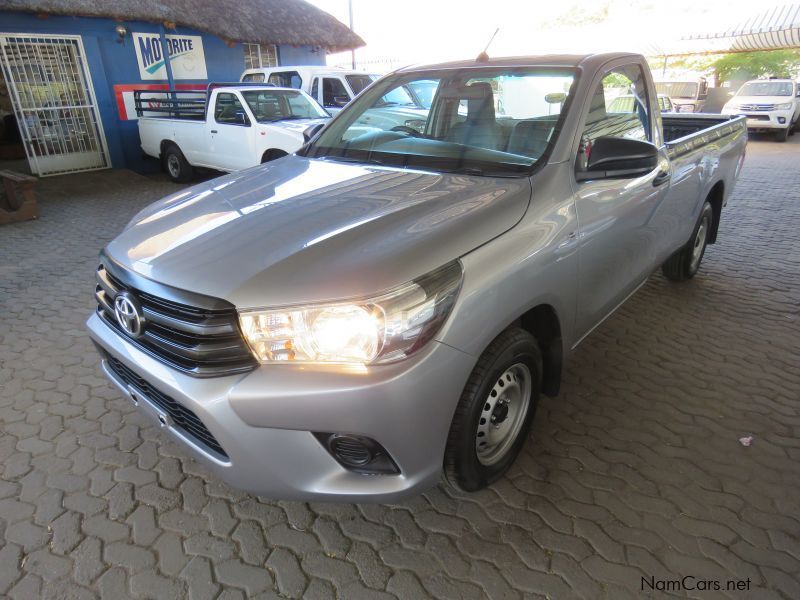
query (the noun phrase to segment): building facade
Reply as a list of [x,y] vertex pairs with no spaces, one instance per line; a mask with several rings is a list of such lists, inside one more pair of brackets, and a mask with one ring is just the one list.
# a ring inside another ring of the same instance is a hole
[[[177,24],[133,19],[59,15],[18,11],[0,13],[0,61],[3,85],[14,114],[4,115],[6,144],[15,135],[25,150],[32,172],[41,176],[103,168],[129,168],[142,172],[158,169],[156,162],[144,158],[140,149],[133,95],[134,89],[203,89],[211,81],[237,81],[245,67],[287,64],[325,65],[326,46],[311,44],[288,44],[226,39],[215,33]],[[10,130],[16,125],[18,134]]]

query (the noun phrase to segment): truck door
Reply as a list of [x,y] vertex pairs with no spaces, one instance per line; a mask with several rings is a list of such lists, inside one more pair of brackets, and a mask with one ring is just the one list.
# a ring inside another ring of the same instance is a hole
[[230,92],[215,92],[216,96],[213,102],[213,112],[206,121],[209,131],[209,146],[210,152],[208,158],[208,165],[221,170],[232,171],[255,165],[252,155],[253,149],[253,125],[251,117],[238,96]]
[[[575,202],[579,228],[579,275],[576,323],[580,335],[585,334],[609,314],[646,279],[655,266],[658,249],[658,213],[669,186],[669,162],[663,155],[659,167],[644,176],[582,181],[574,180]],[[624,63],[599,73],[583,109],[584,116],[575,169],[582,168],[595,140],[601,137],[616,137],[636,139],[661,145],[660,135],[653,107],[657,107],[641,65],[637,63]],[[612,102],[620,95],[633,96],[633,102]]]

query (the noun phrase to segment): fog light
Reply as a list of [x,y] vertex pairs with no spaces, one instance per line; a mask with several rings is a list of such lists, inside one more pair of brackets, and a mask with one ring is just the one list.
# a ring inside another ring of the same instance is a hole
[[367,474],[398,474],[400,470],[383,447],[373,439],[357,435],[314,432],[314,436],[340,465],[351,471]]
[[783,117],[778,117],[778,119],[777,119],[780,124],[784,124],[786,123],[786,119]]

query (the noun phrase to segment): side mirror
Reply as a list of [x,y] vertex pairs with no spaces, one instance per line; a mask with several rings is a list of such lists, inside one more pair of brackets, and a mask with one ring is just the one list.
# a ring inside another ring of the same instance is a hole
[[308,143],[314,136],[316,136],[319,132],[325,125],[325,123],[317,123],[306,128],[303,132],[304,143]]
[[349,103],[350,99],[348,96],[334,96],[333,98],[333,102],[336,106],[340,107],[344,107],[345,106]]
[[622,178],[631,178],[644,175],[657,168],[659,159],[657,147],[650,143],[632,139],[611,137],[601,137],[594,140],[587,157],[585,169],[576,170],[576,180],[581,181],[597,179]]
[[249,125],[249,122],[244,112],[240,111],[235,113],[235,120],[236,124],[241,125]]

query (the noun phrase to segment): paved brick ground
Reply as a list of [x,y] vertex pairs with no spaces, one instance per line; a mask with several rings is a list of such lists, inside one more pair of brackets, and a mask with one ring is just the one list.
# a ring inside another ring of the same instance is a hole
[[[42,221],[0,227],[0,595],[16,598],[213,598],[274,597],[311,598],[626,598],[642,595],[641,578],[751,579],[750,593],[690,592],[691,597],[800,598],[800,237],[800,142],[752,141],[743,177],[723,219],[719,243],[708,251],[700,276],[687,285],[672,285],[658,275],[574,353],[561,397],[544,401],[530,441],[510,476],[483,493],[463,497],[442,486],[400,505],[330,505],[275,502],[238,493],[215,480],[133,411],[103,379],[82,323],[90,310],[96,252],[138,208],[174,188],[167,182],[121,173],[95,173],[42,181]],[[752,433],[754,444],[745,449],[737,439]]]

